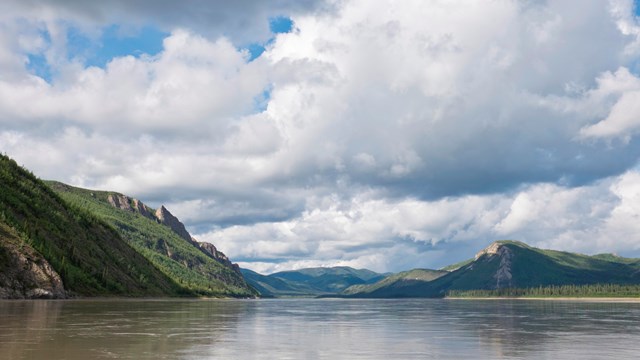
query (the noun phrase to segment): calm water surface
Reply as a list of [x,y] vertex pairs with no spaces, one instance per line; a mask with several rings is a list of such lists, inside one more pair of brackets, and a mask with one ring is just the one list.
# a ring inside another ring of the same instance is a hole
[[365,300],[297,299],[291,300],[112,300],[48,301],[0,301],[0,359],[386,359],[559,359],[636,359],[640,357],[640,303],[592,303],[565,301],[427,300]]

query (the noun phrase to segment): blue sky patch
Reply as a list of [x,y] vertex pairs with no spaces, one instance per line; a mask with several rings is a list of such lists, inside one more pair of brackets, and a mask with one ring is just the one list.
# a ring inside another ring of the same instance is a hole
[[273,17],[269,19],[270,28],[272,32],[276,34],[281,33],[287,33],[292,31],[293,25],[293,21],[289,17],[283,16],[276,16],[278,17]]
[[249,53],[249,57],[248,61],[250,62],[259,57],[265,50],[265,46],[262,45],[257,43],[252,43],[245,47],[245,48]]
[[48,63],[45,56],[42,54],[27,54],[28,60],[27,69],[32,73],[50,83],[51,83],[52,79],[52,75],[51,68]]
[[273,84],[269,84],[263,91],[262,93],[254,98],[254,111],[257,113],[265,111],[271,98],[271,93],[273,89]]
[[67,35],[68,47],[68,58],[81,58],[85,66],[92,66],[103,67],[114,58],[130,55],[137,57],[143,54],[155,55],[162,51],[163,47],[163,40],[170,34],[149,26],[142,27],[133,31],[125,31],[118,25],[111,25],[104,28],[100,38],[96,40],[89,38],[74,27],[69,28]]
[[[293,21],[289,17],[281,16],[269,18],[269,23],[270,29],[273,34],[288,33],[293,29]],[[275,37],[271,37],[269,40],[262,44],[258,43],[252,43],[243,47],[245,49],[249,52],[250,55],[248,61],[250,62],[262,55],[268,45],[274,42]]]

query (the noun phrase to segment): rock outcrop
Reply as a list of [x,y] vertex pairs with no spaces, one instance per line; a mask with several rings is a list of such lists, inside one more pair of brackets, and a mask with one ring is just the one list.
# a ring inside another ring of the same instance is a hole
[[179,221],[179,219],[173,215],[163,206],[156,210],[155,215],[159,222],[164,225],[169,227],[174,232],[187,241],[193,243],[193,239],[186,229],[183,223]]
[[147,218],[158,221],[152,209],[147,206],[141,201],[137,199],[128,197],[127,195],[115,194],[109,194],[107,198],[107,202],[114,207],[123,210],[132,212],[136,212]]
[[40,253],[22,241],[14,231],[4,224],[0,224],[0,299],[57,299],[66,298],[67,294],[60,276]]
[[108,202],[114,207],[122,210],[133,211],[133,209],[131,205],[131,200],[129,197],[119,194],[110,194],[107,199]]
[[512,261],[514,254],[510,248],[499,242],[494,242],[488,247],[477,253],[475,257],[475,261],[485,255],[492,259],[497,256],[500,260],[500,262],[497,270],[493,277],[496,282],[495,288],[497,289],[510,287],[513,286],[512,277]]
[[[147,206],[139,200],[119,194],[110,194],[107,199],[108,203],[112,206],[119,209],[132,212],[137,213],[167,227],[178,236],[191,244],[208,257],[229,268],[237,274],[238,278],[242,278],[242,274],[238,265],[231,262],[227,256],[216,248],[213,244],[205,242],[199,242],[190,235],[183,223],[164,206],[162,206],[155,211]],[[204,264],[192,258],[181,256],[179,251],[172,247],[166,239],[157,239],[153,248],[157,252],[178,262],[189,269],[196,269]],[[237,282],[237,279],[230,278],[226,278],[222,280],[232,283]],[[238,283],[241,287],[247,284]]]
[[191,236],[182,222],[164,207],[164,205],[155,211],[146,205],[140,200],[123,195],[114,193],[115,194],[108,194],[107,201],[110,205],[118,209],[138,213],[143,216],[166,226],[182,238],[189,242],[197,245],[195,241]]
[[217,249],[213,244],[206,242],[196,242],[197,244],[205,254],[209,256],[215,260],[233,269],[240,275],[240,269],[238,265],[231,262],[227,256],[223,253],[217,250]]
[[147,218],[155,220],[156,219],[154,213],[153,215],[153,210],[137,199],[133,199],[132,204],[133,210],[139,213],[143,216]]

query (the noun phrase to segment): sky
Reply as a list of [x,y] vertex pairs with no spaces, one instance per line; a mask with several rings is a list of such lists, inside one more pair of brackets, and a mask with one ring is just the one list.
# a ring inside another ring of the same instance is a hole
[[593,254],[606,252],[640,257],[640,30],[638,5],[631,0],[487,1],[280,0],[204,1],[150,0],[97,2],[74,0],[7,0],[0,2],[0,150],[40,177],[88,188],[122,192],[155,207],[164,204],[198,240],[211,242],[241,266],[265,273],[306,267],[344,265],[384,272],[445,266],[468,258],[497,239],[515,239],[539,247]]

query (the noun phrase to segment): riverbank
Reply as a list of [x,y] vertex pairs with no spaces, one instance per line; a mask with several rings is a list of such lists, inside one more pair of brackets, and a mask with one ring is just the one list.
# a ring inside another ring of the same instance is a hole
[[640,297],[446,297],[443,299],[450,300],[523,300],[546,301],[567,301],[590,302],[601,302],[624,303],[640,303]]

